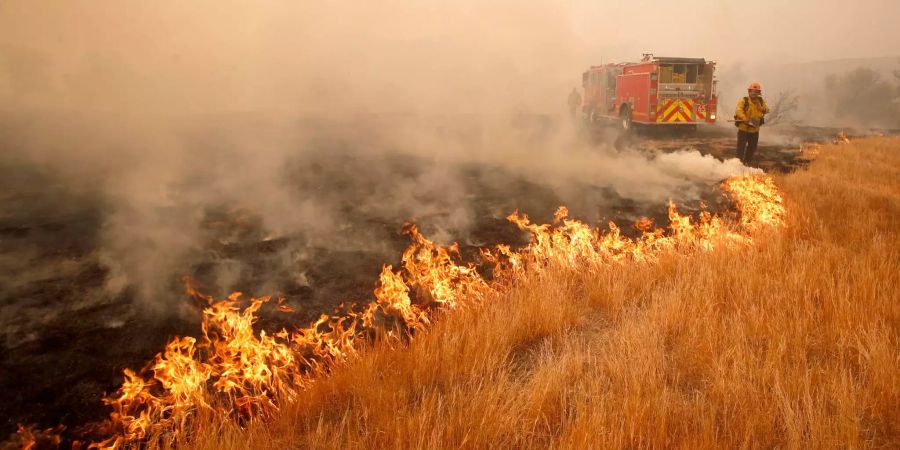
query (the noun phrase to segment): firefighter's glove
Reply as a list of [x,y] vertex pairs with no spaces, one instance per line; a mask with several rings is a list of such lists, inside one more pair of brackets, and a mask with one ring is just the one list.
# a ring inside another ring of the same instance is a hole
[[759,120],[754,118],[747,121],[747,124],[752,127],[758,127],[759,125]]

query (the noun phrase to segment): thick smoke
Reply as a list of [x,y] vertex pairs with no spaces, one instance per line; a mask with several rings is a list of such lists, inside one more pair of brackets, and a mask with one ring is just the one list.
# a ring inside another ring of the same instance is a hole
[[[647,150],[655,139],[618,139],[614,131],[598,137],[572,126],[565,99],[588,65],[639,59],[642,52],[717,59],[725,118],[747,80],[761,81],[769,93],[780,88],[774,80],[792,70],[761,71],[766,64],[891,55],[896,52],[898,4],[893,0],[858,1],[848,22],[846,5],[811,0],[754,2],[750,14],[744,2],[685,0],[660,6],[653,2],[424,0],[411,1],[133,0],[0,0],[0,356],[1,433],[14,432],[15,422],[78,425],[107,415],[98,398],[118,388],[122,367],[140,368],[172,335],[197,335],[197,304],[184,295],[179,276],[192,276],[204,291],[220,298],[237,289],[251,295],[284,295],[298,314],[266,316],[259,327],[298,326],[344,302],[369,299],[381,264],[396,264],[408,241],[400,232],[404,221],[415,221],[426,235],[441,242],[459,241],[462,256],[476,255],[476,247],[524,238],[504,217],[517,209],[543,222],[562,204],[576,217],[597,224],[615,218],[626,232],[636,232],[626,223],[645,215],[664,222],[669,198],[689,209],[704,200],[715,209],[720,179],[749,170],[734,160],[720,161],[692,150],[689,138],[676,153]],[[657,142],[671,152],[679,142],[666,138]]]
[[[621,6],[600,11],[590,2],[437,1],[431,2],[205,2],[86,1],[77,6],[62,2],[36,7],[30,2],[4,2],[0,10],[0,98],[7,126],[2,150],[15,157],[9,167],[39,167],[68,191],[90,192],[89,201],[100,205],[95,257],[110,271],[103,288],[113,297],[131,292],[153,308],[169,308],[165,299],[177,275],[197,271],[196,260],[222,261],[208,270],[223,292],[252,279],[260,289],[279,289],[273,280],[287,275],[305,284],[305,269],[319,256],[312,248],[380,251],[385,261],[395,258],[386,229],[414,219],[439,240],[480,241],[469,234],[480,214],[502,217],[513,209],[535,210],[553,203],[568,204],[576,214],[591,220],[604,218],[612,200],[661,205],[671,197],[684,202],[696,201],[700,188],[747,169],[733,161],[722,162],[688,151],[657,157],[580,138],[564,116],[565,94],[580,83],[580,72],[589,64],[634,59],[644,50],[733,61],[761,56],[779,41],[763,36],[740,57],[728,53],[708,26],[694,40],[676,45],[669,36],[652,31],[672,22],[657,16],[639,30],[621,25],[642,11]],[[234,262],[227,253],[246,242],[270,243],[277,248],[274,267],[250,268]],[[707,23],[735,24],[731,7],[715,6]],[[483,203],[483,191],[503,192],[509,199]]]

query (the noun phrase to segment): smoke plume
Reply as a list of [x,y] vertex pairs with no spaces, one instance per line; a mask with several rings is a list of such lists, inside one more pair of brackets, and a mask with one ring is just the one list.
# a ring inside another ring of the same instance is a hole
[[[690,41],[676,43],[655,31],[672,23],[665,17],[648,17],[644,27],[622,26],[645,13],[638,6],[601,8],[589,2],[514,1],[339,2],[108,2],[89,0],[76,6],[59,1],[36,7],[32,2],[8,1],[0,6],[0,92],[5,128],[2,144],[11,171],[37,168],[67,193],[86,192],[79,200],[98,206],[92,257],[109,270],[103,289],[110,296],[134,295],[154,309],[168,309],[167,296],[180,273],[206,273],[223,291],[243,285],[282,289],[274,279],[289,275],[301,288],[319,248],[374,252],[386,261],[395,258],[396,231],[404,220],[415,220],[440,240],[483,241],[470,233],[481,215],[501,218],[515,208],[545,215],[558,204],[568,204],[573,213],[594,221],[610,216],[610,207],[628,201],[653,207],[669,200],[696,201],[704,187],[745,169],[734,161],[721,162],[689,150],[660,157],[581,138],[564,116],[565,93],[580,83],[580,73],[588,64],[634,59],[643,51],[720,59],[724,75],[737,61],[762,59],[775,50],[818,56],[846,46],[802,45],[793,40],[745,30],[734,6],[691,1],[704,24]],[[230,256],[250,243],[265,258],[248,267]],[[728,29],[754,39],[718,40]],[[816,6],[822,20],[840,13]],[[859,9],[879,21],[885,14]]]

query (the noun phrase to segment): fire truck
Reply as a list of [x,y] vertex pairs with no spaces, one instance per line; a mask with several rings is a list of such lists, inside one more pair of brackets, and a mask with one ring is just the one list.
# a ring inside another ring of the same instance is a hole
[[650,127],[683,127],[694,128],[701,124],[714,124],[716,119],[717,96],[716,91],[715,62],[701,58],[661,57],[645,54],[639,63],[620,63],[592,66],[582,74],[583,92],[582,113],[585,120],[590,123],[612,120],[617,120],[625,131],[637,124]]

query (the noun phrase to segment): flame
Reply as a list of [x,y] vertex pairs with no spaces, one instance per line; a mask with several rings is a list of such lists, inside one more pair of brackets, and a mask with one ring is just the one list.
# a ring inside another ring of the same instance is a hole
[[[33,425],[25,426],[18,424],[17,431],[12,440],[8,441],[4,448],[13,448],[13,445],[23,450],[27,450],[49,448],[58,448],[62,442],[61,434],[66,427],[60,425],[42,430],[36,429]],[[72,446],[75,448],[77,444]]]
[[[201,337],[174,337],[144,372],[124,371],[125,381],[114,397],[104,400],[113,409],[108,424],[110,438],[91,444],[90,448],[109,449],[138,446],[149,441],[173,443],[186,438],[192,423],[200,414],[231,419],[240,423],[250,420],[265,420],[278,411],[278,404],[296,397],[306,386],[357,355],[361,345],[374,339],[407,339],[431,324],[436,313],[483,299],[486,294],[503,286],[502,280],[540,273],[552,266],[578,268],[629,261],[655,261],[662,253],[673,251],[710,250],[718,246],[749,243],[753,230],[783,224],[785,213],[781,196],[771,179],[762,175],[727,179],[722,186],[734,200],[740,213],[739,224],[732,224],[704,210],[695,221],[690,215],[681,215],[670,201],[668,229],[655,228],[650,220],[642,217],[635,225],[642,233],[638,238],[627,238],[613,222],[605,232],[569,217],[567,208],[558,208],[551,224],[532,224],[527,216],[514,211],[507,219],[531,236],[528,245],[514,251],[508,244],[482,250],[482,260],[491,267],[493,282],[484,278],[473,264],[462,264],[457,244],[441,246],[423,237],[414,225],[406,225],[405,232],[413,241],[402,256],[400,269],[384,265],[374,292],[375,300],[359,309],[350,308],[341,314],[324,315],[305,328],[268,334],[254,331],[258,311],[271,299],[267,297],[250,299],[248,305],[237,292],[220,302],[199,292],[188,281],[185,287],[191,296],[204,302]],[[280,299],[274,309],[284,312],[293,312]]]
[[[669,233],[662,229],[652,227],[652,222],[645,218],[640,219],[636,225],[642,232],[640,237],[633,239],[623,236],[619,227],[610,221],[608,231],[604,233],[579,221],[568,219],[568,210],[562,206],[555,214],[553,224],[533,225],[526,215],[515,212],[507,218],[522,230],[531,233],[530,245],[516,253],[510,252],[508,247],[498,247],[499,253],[506,257],[508,270],[519,273],[539,272],[548,265],[574,267],[592,264],[601,264],[626,260],[640,261],[653,260],[663,251],[698,247],[705,250],[711,250],[717,246],[749,241],[749,236],[728,228],[724,220],[705,211],[700,213],[699,220],[695,223],[690,216],[680,214],[674,204],[670,201],[668,210],[669,222]],[[759,192],[747,185],[738,184],[733,187],[726,186],[741,206],[748,201],[759,205],[745,207],[746,213],[754,216],[748,223],[757,224],[764,220],[754,217],[767,211],[774,215],[774,210],[764,209],[760,202],[766,200],[781,201],[780,197],[759,199],[755,195]],[[764,182],[753,178],[750,185]],[[775,215],[768,217],[770,224],[775,220]]]
[[724,189],[731,194],[735,201],[740,214],[740,225],[749,232],[765,226],[776,226],[783,225],[786,212],[783,204],[783,200],[773,180],[769,177],[760,175],[755,176],[737,177],[726,180],[724,184]]
[[851,142],[850,140],[843,130],[842,129],[835,137],[832,141],[833,144],[848,144]]

